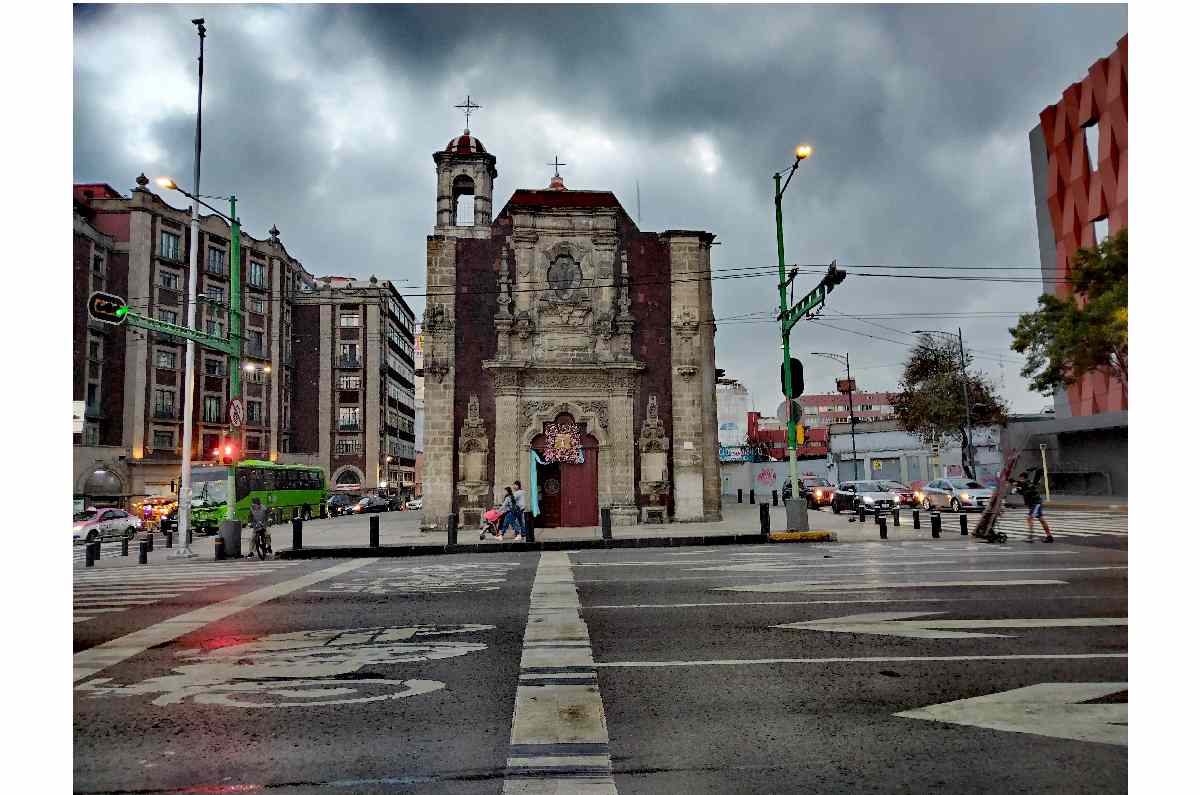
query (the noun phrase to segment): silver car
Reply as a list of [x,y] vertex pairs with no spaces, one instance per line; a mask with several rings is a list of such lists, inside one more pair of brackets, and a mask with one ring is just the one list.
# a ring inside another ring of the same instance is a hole
[[970,510],[985,511],[994,495],[994,490],[970,479],[960,478],[944,478],[927,483],[923,488],[923,507],[927,510],[938,510],[947,509],[954,512]]

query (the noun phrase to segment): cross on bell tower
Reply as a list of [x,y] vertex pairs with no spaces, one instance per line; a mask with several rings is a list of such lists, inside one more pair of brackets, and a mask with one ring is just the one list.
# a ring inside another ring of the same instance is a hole
[[554,162],[547,164],[555,167],[555,172],[548,189],[555,190],[567,190],[559,172],[559,167],[567,165],[566,163],[559,162],[556,154],[555,157]]
[[472,111],[482,108],[477,104],[473,104],[468,93],[466,101],[453,107],[463,110],[466,118],[466,126],[464,132],[465,136],[470,134],[469,125],[469,118]]

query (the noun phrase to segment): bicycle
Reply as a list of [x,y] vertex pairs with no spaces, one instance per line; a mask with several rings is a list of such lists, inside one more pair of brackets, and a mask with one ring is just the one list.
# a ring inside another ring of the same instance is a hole
[[264,560],[267,554],[271,553],[270,537],[264,524],[257,524],[253,527],[252,546],[252,554],[256,554],[260,560]]

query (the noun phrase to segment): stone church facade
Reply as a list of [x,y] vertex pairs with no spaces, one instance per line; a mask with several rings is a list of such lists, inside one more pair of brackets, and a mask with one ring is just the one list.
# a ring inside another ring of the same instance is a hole
[[[436,226],[427,240],[427,306],[424,317],[425,455],[423,530],[444,529],[451,513],[465,529],[477,526],[480,512],[503,499],[505,486],[518,479],[530,489],[531,451],[535,451],[541,526],[595,526],[600,508],[610,508],[614,525],[648,521],[704,521],[721,517],[715,389],[716,374],[710,267],[713,234],[703,231],[642,232],[609,191],[567,190],[557,172],[548,189],[518,189],[493,219],[492,189],[497,159],[468,131],[434,154],[438,188]],[[464,196],[472,196],[473,212],[456,219],[455,207]]]

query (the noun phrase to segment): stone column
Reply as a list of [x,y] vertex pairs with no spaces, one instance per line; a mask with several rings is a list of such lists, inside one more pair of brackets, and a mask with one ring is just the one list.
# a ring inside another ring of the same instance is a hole
[[387,346],[385,340],[385,330],[378,300],[365,303],[365,316],[363,320],[363,328],[365,332],[363,369],[366,387],[363,429],[365,433],[365,459],[364,463],[366,482],[374,488],[379,488],[381,455],[380,444],[384,422],[381,416],[381,371],[386,365]]
[[333,362],[337,352],[337,342],[334,336],[336,330],[333,324],[333,306],[328,303],[322,303],[319,308],[319,370],[317,384],[318,406],[318,430],[317,451],[319,464],[326,468],[327,476],[332,478],[333,472],[331,450],[331,415],[334,410],[333,397]]
[[[148,347],[149,331],[132,334],[121,328],[115,328],[111,335],[126,334],[126,348],[122,443],[130,452],[133,459],[138,461],[144,454],[147,404],[147,383],[149,374]],[[152,233],[152,213],[131,206],[130,219],[130,238],[128,246],[128,285],[131,294],[154,293],[156,289],[152,265],[154,241]],[[197,388],[203,379],[203,369],[200,346],[196,346]],[[181,325],[186,325],[187,301],[181,301],[178,310],[181,315],[178,320]],[[145,202],[144,195],[135,190],[134,199],[139,206]],[[183,270],[183,285],[187,285],[186,265]],[[182,357],[186,356],[186,348],[180,348],[181,366]]]
[[446,518],[454,509],[454,462],[457,455],[454,424],[455,356],[456,239],[435,235],[427,237],[427,285],[430,292],[423,321],[425,380],[423,507],[421,529],[425,531],[444,530]]
[[493,497],[502,497],[506,486],[516,479],[520,479],[524,486],[528,478],[528,461],[526,440],[521,437],[525,429],[525,420],[521,403],[519,378],[516,369],[501,369],[491,371],[495,387],[495,405]]
[[705,441],[704,424],[705,417],[703,396],[706,380],[701,370],[703,366],[700,319],[709,317],[704,305],[701,283],[696,280],[702,271],[700,248],[702,232],[670,232],[663,235],[669,245],[670,261],[672,324],[671,338],[672,398],[671,449],[673,464],[673,491],[676,521],[701,521],[705,519],[703,458]]
[[615,375],[609,402],[608,421],[609,455],[611,462],[611,475],[610,494],[614,525],[636,525],[639,518],[637,503],[637,485],[634,478],[636,447],[634,427],[635,406],[637,398],[637,373],[632,371]]
[[699,251],[699,265],[705,278],[697,283],[700,287],[702,321],[697,339],[700,343],[698,351],[700,374],[704,377],[702,395],[702,415],[704,442],[702,448],[702,459],[704,475],[704,510],[706,521],[720,521],[722,517],[721,510],[721,483],[716,396],[716,375],[715,342],[716,328],[712,306],[711,263],[710,265],[711,238],[702,239]]

